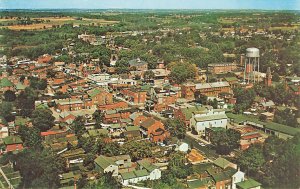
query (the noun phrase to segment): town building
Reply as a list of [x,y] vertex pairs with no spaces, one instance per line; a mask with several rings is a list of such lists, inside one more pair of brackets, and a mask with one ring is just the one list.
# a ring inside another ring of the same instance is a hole
[[166,139],[170,137],[170,133],[166,130],[162,122],[160,121],[155,120],[155,119],[150,117],[150,118],[147,119],[140,124],[140,130],[143,136],[149,138],[153,142],[162,142]]
[[234,63],[216,63],[212,64],[208,64],[208,71],[214,74],[218,74],[223,73],[231,72],[237,69],[237,65]]
[[225,113],[225,110],[221,109],[213,109],[212,107],[208,106],[207,106],[205,110],[200,112],[193,112],[192,115],[190,126],[198,133],[202,135],[206,134],[205,133],[205,129],[207,128],[214,127],[219,127],[226,128],[227,124],[227,119],[228,119]]

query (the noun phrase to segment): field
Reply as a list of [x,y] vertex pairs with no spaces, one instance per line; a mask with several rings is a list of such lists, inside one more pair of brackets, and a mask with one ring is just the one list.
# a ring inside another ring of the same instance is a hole
[[42,23],[35,23],[28,25],[23,25],[17,24],[18,22],[17,18],[1,19],[0,20],[0,24],[1,24],[5,25],[0,27],[3,28],[7,28],[13,30],[41,30],[51,28],[54,26],[60,26],[65,24],[82,25],[93,25],[97,26],[104,25],[109,25],[114,24],[119,22],[115,21],[109,21],[102,19],[93,19],[83,18],[80,20],[73,17],[43,17],[39,18],[32,18],[32,20],[38,20],[44,22]]

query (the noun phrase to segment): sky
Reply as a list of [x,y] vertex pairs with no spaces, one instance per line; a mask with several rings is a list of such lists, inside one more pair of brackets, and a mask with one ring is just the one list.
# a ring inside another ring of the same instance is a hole
[[275,10],[300,10],[300,0],[0,0],[0,8],[3,9],[70,9],[74,8],[79,9],[252,9]]

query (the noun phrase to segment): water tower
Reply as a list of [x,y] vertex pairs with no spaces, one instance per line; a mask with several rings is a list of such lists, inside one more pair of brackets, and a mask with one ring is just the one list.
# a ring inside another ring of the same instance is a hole
[[247,48],[246,50],[246,54],[244,68],[244,82],[248,81],[246,82],[248,83],[252,82],[254,83],[259,81],[259,74],[258,76],[259,68],[259,57],[260,59],[259,49],[255,48]]

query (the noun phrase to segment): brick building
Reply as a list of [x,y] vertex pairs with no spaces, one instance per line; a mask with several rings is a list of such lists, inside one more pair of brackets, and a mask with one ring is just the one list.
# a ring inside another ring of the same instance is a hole
[[234,63],[216,63],[212,64],[208,64],[208,71],[214,74],[226,73],[229,72],[233,71],[237,69],[237,65]]
[[196,84],[196,91],[198,91],[203,95],[208,96],[212,96],[217,97],[220,93],[224,92],[228,93],[232,93],[232,90],[228,82],[227,81],[223,81],[223,82],[204,83],[200,83]]
[[170,137],[170,133],[169,132],[165,130],[163,123],[152,118],[148,118],[140,124],[140,129],[143,136],[149,138],[153,142],[163,142],[166,138]]

